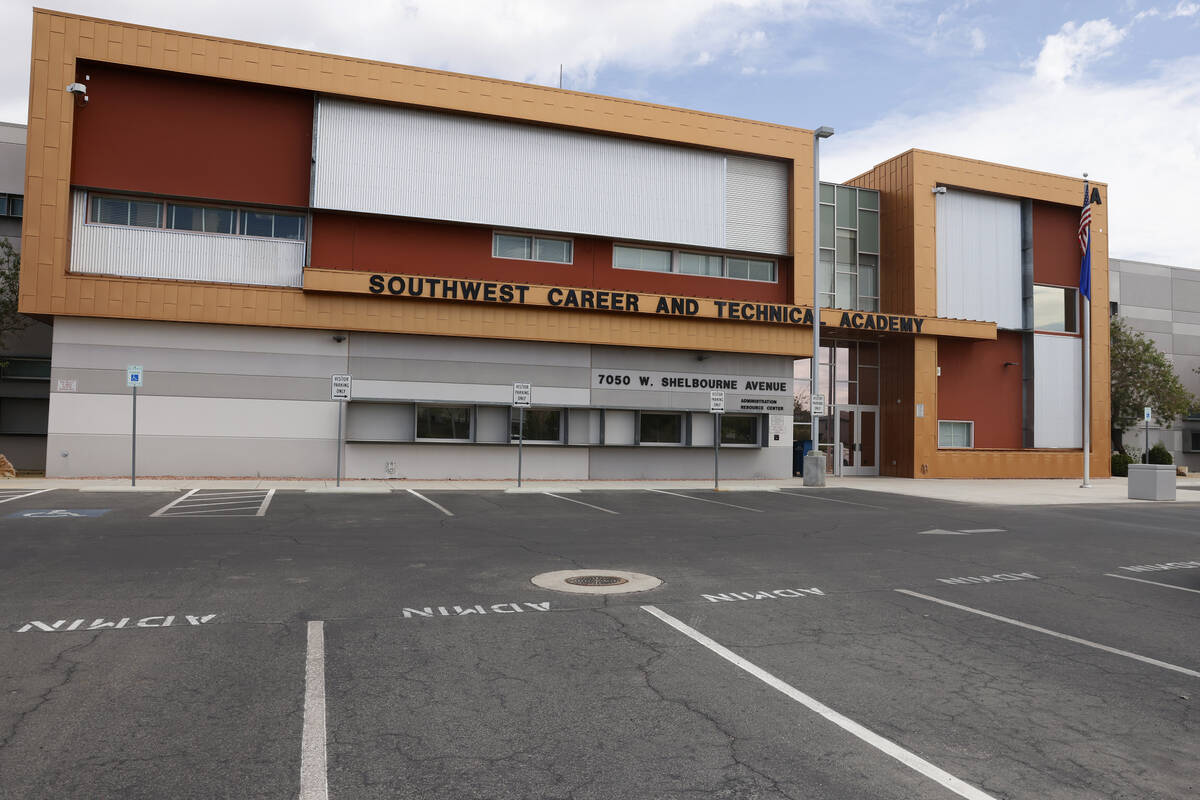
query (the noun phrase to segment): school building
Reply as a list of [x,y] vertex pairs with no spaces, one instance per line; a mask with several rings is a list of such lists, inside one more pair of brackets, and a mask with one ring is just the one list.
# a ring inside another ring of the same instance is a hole
[[[533,406],[524,413],[524,475],[529,478],[710,478],[718,437],[723,477],[777,479],[793,475],[810,432],[812,328],[821,324],[819,393],[828,399],[819,437],[832,472],[913,477],[1072,477],[1082,472],[1082,366],[1091,358],[1091,474],[1109,474],[1107,186],[1093,212],[1092,352],[1083,352],[1077,231],[1083,180],[913,149],[814,193],[814,131],[602,96],[35,10],[22,236],[21,311],[53,325],[45,468],[48,476],[129,475],[131,404],[127,367],[144,368],[136,406],[139,475],[332,477],[340,447],[347,478],[512,478],[518,461],[514,383],[530,383]],[[350,399],[332,400],[331,376],[352,375]],[[725,414],[710,414],[712,391],[724,392]],[[813,313],[814,260],[821,311]]]

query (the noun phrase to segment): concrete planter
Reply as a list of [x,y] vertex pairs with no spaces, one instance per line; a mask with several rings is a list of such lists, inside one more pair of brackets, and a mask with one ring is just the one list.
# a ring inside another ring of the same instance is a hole
[[1145,464],[1131,464],[1128,468],[1128,497],[1132,499],[1153,500],[1176,500],[1175,466],[1171,465]]

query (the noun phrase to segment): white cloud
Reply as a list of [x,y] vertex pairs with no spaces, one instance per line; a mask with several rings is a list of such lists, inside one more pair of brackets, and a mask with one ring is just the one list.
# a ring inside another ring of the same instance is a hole
[[986,47],[986,38],[982,30],[978,28],[971,28],[970,35],[972,45],[972,49],[976,52],[982,52]]
[[1107,55],[1125,38],[1127,30],[1115,27],[1107,18],[1085,22],[1078,26],[1073,22],[1066,22],[1058,32],[1046,38],[1035,64],[1035,74],[1038,80],[1052,84],[1060,84],[1079,75],[1086,65]]
[[1200,13],[1200,4],[1193,2],[1188,2],[1181,0],[1172,11],[1167,14],[1167,18],[1187,17],[1191,17]]
[[822,173],[842,181],[912,147],[1075,176],[1085,171],[1110,186],[1111,256],[1200,268],[1200,227],[1197,223],[1194,197],[1200,176],[1200,56],[1169,62],[1154,77],[1125,85],[1082,80],[1061,84],[1044,82],[1036,74],[1012,76],[997,83],[971,104],[948,112],[889,116],[864,129],[838,134],[822,148]]
[[[723,57],[764,53],[753,65],[759,71],[770,68],[769,25],[835,17],[840,21],[876,24],[887,15],[891,0],[607,0],[600,7],[592,0],[526,0],[502,3],[485,0],[411,0],[407,3],[312,0],[209,0],[203,3],[164,3],[159,0],[59,0],[52,5],[66,11],[186,31],[556,86],[561,63],[567,88],[591,89],[600,68],[616,66],[642,72],[683,69],[718,61]],[[21,78],[0,83],[0,120],[25,120],[31,16],[29,7],[7,0],[0,2],[0,75]]]

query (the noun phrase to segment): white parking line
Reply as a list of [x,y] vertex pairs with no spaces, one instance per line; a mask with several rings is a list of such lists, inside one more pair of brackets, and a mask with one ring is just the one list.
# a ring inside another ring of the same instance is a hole
[[150,517],[199,516],[235,516],[239,517],[264,516],[274,494],[275,489],[239,490],[228,491],[216,490],[205,490],[197,488],[189,491],[153,513]]
[[201,490],[197,489],[193,489],[159,509],[150,515],[151,518],[161,516],[166,512],[182,501],[194,495]]
[[328,800],[324,658],[324,644],[323,621],[308,621],[307,626],[307,642],[303,725],[302,732],[299,800]]
[[1106,576],[1158,586],[1173,589],[1200,594],[1200,590],[1143,579],[1124,575],[1109,573],[1105,573]]
[[781,490],[781,494],[821,501],[838,503],[870,508],[880,510],[890,510],[885,507],[825,497],[821,497],[808,492],[790,492],[786,490]]
[[654,606],[646,605],[641,608],[726,660],[875,748],[958,795],[969,800],[996,800],[992,796],[976,788],[829,707],[736,654],[700,632]]
[[[51,488],[49,489],[36,490],[10,496],[4,496],[0,499],[0,503],[3,503],[28,497],[46,492],[54,490]],[[0,494],[0,496],[7,494],[10,491],[21,491],[19,490],[7,490]]]
[[647,491],[669,495],[686,499],[720,505],[758,513],[761,513],[761,509],[752,508],[713,500],[705,499],[663,490],[646,489]]
[[620,512],[615,511],[578,500],[562,496],[549,492],[542,492],[546,495],[558,499],[574,503],[607,513],[618,515]]
[[1127,651],[1115,648],[1006,617],[905,589],[895,589],[896,592],[936,603],[1016,626],[1031,630],[1093,648],[1194,677],[1200,678],[1200,672]]
[[413,495],[436,508],[448,516],[454,516],[453,513],[438,503],[427,497],[412,489],[407,489],[408,492]]

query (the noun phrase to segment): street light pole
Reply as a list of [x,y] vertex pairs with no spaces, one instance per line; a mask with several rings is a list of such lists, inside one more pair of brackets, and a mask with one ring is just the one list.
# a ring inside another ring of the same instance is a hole
[[813,308],[810,408],[812,451],[804,458],[803,471],[803,482],[805,486],[825,486],[825,461],[819,448],[819,419],[812,401],[812,396],[820,393],[819,371],[820,367],[820,288],[819,284],[820,258],[820,179],[819,156],[820,140],[834,136],[834,130],[827,126],[821,126],[813,131],[813,245],[812,264],[813,276],[812,285],[813,291],[812,310]]

